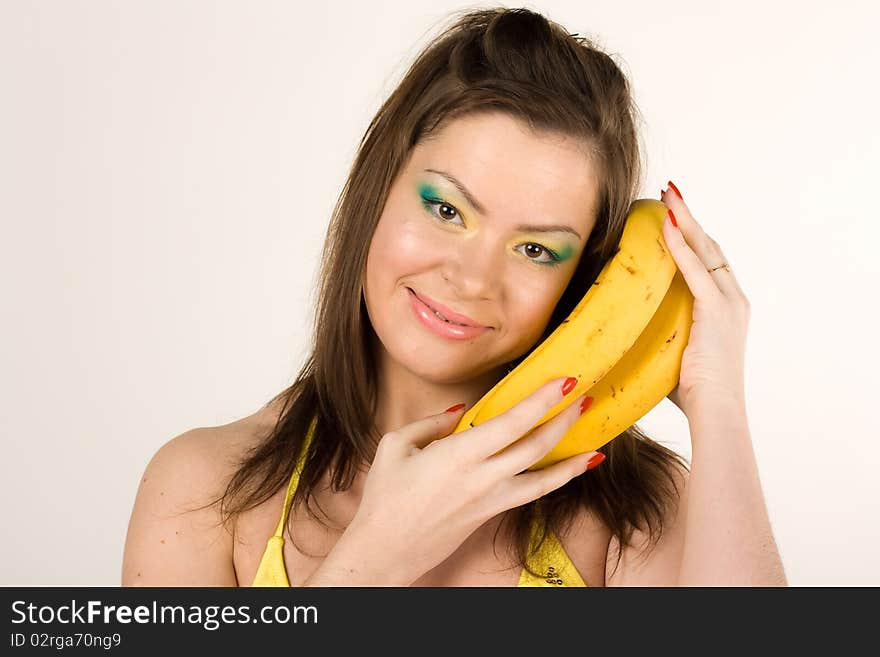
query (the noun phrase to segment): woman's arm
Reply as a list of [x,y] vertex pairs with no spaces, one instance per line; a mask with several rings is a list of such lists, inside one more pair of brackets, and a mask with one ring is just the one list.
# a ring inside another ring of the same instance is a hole
[[130,519],[124,550],[121,586],[237,586],[233,562],[233,537],[220,524],[216,505],[193,512],[189,509],[205,504],[223,479],[225,450],[218,448],[218,435],[210,429],[193,429],[169,441],[158,450],[147,466],[140,482]]
[[678,585],[685,586],[786,586],[787,582],[782,563],[773,535],[763,495],[745,411],[737,402],[721,403],[714,407],[703,406],[689,418],[693,453],[689,481],[690,492],[685,524],[685,534]]
[[606,571],[606,586],[786,586],[787,582],[781,559],[774,540],[764,500],[744,409],[737,403],[721,403],[715,407],[703,406],[701,411],[689,418],[692,446],[691,475],[676,475],[676,485],[680,490],[678,505],[673,507],[664,520],[664,531],[656,546],[646,555],[641,554],[648,536],[640,531],[634,533],[633,544],[624,548],[620,564],[615,572],[616,541],[609,547]]

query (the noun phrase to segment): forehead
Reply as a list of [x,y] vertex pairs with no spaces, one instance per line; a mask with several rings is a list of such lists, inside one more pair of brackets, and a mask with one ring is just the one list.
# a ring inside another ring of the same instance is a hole
[[530,219],[563,220],[572,224],[583,236],[592,227],[596,198],[598,194],[598,171],[590,154],[589,146],[580,140],[554,133],[536,133],[518,119],[502,113],[482,113],[453,119],[432,137],[421,142],[414,148],[407,168],[411,175],[431,180],[442,180],[423,171],[430,168],[454,174],[486,208],[487,216],[515,214],[511,219]]

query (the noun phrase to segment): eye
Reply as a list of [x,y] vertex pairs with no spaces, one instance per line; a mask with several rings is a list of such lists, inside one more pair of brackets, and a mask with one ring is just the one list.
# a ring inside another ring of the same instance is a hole
[[546,254],[549,259],[545,260],[539,260],[526,254],[529,259],[539,264],[546,264],[550,265],[555,264],[559,261],[559,257],[552,251],[540,245],[532,243],[528,243],[520,245],[527,248],[531,247],[533,249],[532,254],[537,250],[537,255],[541,255],[542,252]]
[[[453,216],[460,216],[459,211],[453,206],[443,201],[435,201],[424,197],[422,198],[424,206],[428,209],[429,213],[443,223],[452,223],[444,218],[442,211],[444,209],[451,211]],[[438,206],[441,213],[440,215],[434,210],[434,206]],[[450,217],[447,213],[446,218]]]

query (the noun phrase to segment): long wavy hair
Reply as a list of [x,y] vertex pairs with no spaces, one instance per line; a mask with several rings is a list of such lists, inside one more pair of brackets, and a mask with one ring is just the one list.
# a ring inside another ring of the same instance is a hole
[[[504,112],[530,126],[535,133],[563,134],[590,145],[598,172],[599,198],[596,221],[577,267],[538,342],[509,365],[515,367],[568,316],[617,248],[628,211],[639,189],[641,170],[636,108],[627,79],[613,59],[588,38],[570,34],[562,26],[529,9],[497,7],[458,11],[419,55],[372,120],[362,138],[329,223],[319,275],[310,353],[293,383],[266,404],[284,401],[273,429],[245,454],[218,501],[223,524],[272,497],[290,479],[313,417],[316,421],[292,504],[305,506],[310,516],[324,524],[309,505],[314,488],[329,468],[332,491],[349,489],[361,463],[370,463],[380,437],[374,423],[377,383],[375,358],[371,346],[376,337],[365,307],[363,286],[368,250],[390,188],[415,145],[434,136],[453,119],[475,112]],[[664,514],[678,498],[673,469],[689,469],[682,456],[653,440],[634,424],[601,449],[607,457],[603,466],[530,503],[510,510],[504,515],[509,551],[520,566],[539,576],[529,561],[551,530],[564,536],[579,510],[591,509],[618,539],[617,565],[636,528],[649,534],[647,550],[653,549],[662,534]],[[537,543],[531,540],[533,527],[539,527]]]

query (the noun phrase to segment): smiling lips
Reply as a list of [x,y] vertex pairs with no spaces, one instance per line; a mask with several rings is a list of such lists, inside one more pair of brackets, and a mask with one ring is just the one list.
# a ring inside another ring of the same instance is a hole
[[[467,317],[449,310],[441,304],[437,304],[440,310],[434,310],[428,302],[434,304],[433,300],[424,301],[411,289],[407,287],[407,292],[413,312],[421,325],[434,334],[442,338],[450,340],[471,340],[489,331],[492,327],[480,326]],[[475,325],[466,325],[458,323],[459,318],[474,324]],[[446,311],[453,317],[453,321],[446,317]]]
[[467,316],[456,312],[437,302],[429,297],[417,293],[409,287],[408,289],[413,294],[427,306],[436,313],[440,315],[442,319],[462,326],[478,328],[486,328]]

